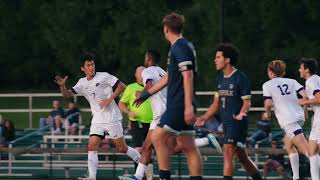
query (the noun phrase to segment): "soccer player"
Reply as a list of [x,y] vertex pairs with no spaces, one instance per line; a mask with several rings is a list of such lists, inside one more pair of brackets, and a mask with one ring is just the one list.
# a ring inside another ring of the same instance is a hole
[[271,108],[274,107],[274,111],[280,126],[285,133],[284,140],[284,144],[287,151],[288,152],[294,180],[299,179],[299,156],[297,150],[299,150],[304,155],[308,156],[308,145],[302,129],[305,119],[306,114],[303,109],[299,104],[297,93],[301,95],[304,100],[307,96],[303,86],[299,84],[295,79],[284,78],[285,73],[286,65],[282,60],[274,60],[269,63],[267,71],[268,71],[268,76],[270,80],[264,83],[262,87],[263,88],[264,106],[270,120],[271,114]]
[[128,146],[125,142],[123,135],[123,130],[121,122],[122,116],[120,111],[114,100],[125,88],[124,84],[114,76],[106,72],[95,72],[95,60],[94,55],[87,53],[81,59],[81,70],[85,73],[86,77],[79,79],[78,83],[71,89],[67,89],[65,84],[68,77],[63,78],[57,75],[55,82],[60,86],[61,92],[64,97],[69,97],[78,94],[83,95],[89,102],[93,116],[90,129],[90,135],[88,147],[88,165],[89,177],[85,178],[78,178],[84,180],[95,180],[98,166],[98,156],[97,151],[102,139],[103,139],[107,133],[107,136],[112,139],[119,153],[120,152],[125,153],[136,162],[138,163],[140,159],[140,155],[138,151]]
[[313,180],[319,180],[320,175],[319,172],[320,167],[318,163],[320,160],[318,155],[320,147],[320,77],[316,73],[318,66],[318,62],[314,59],[309,59],[303,58],[300,63],[299,73],[300,71],[300,77],[306,80],[305,84],[306,92],[308,99],[301,99],[300,102],[301,105],[307,105],[312,107],[314,113],[312,125],[312,129],[310,133],[309,140],[309,150],[310,168],[311,176]]
[[171,13],[163,18],[163,30],[165,37],[171,44],[168,61],[168,74],[164,75],[158,83],[152,86],[149,90],[142,93],[137,100],[137,102],[143,101],[163,88],[167,85],[167,97],[166,110],[163,114],[158,125],[155,129],[151,137],[153,145],[156,151],[159,168],[159,175],[161,180],[166,180],[170,179],[170,155],[174,150],[172,144],[168,144],[168,142],[176,142],[176,144],[185,154],[187,158],[189,169],[191,179],[197,180],[202,179],[202,161],[199,151],[194,142],[194,130],[192,125],[195,120],[194,95],[194,90],[193,86],[194,82],[194,75],[197,69],[196,66],[196,56],[193,44],[182,36],[182,30],[184,23],[184,16],[175,13]]
[[245,151],[245,143],[247,134],[248,120],[247,114],[250,107],[250,100],[251,96],[249,80],[246,75],[235,68],[239,56],[238,49],[231,44],[225,43],[217,46],[215,58],[214,62],[217,70],[222,71],[222,73],[218,75],[216,83],[216,89],[218,93],[219,99],[218,103],[213,103],[207,112],[197,120],[196,125],[202,124],[217,112],[218,112],[223,124],[224,138],[223,152],[224,154],[224,180],[232,180],[233,172],[233,163],[234,155],[236,155],[243,166],[251,177],[255,180],[262,179],[257,169]]

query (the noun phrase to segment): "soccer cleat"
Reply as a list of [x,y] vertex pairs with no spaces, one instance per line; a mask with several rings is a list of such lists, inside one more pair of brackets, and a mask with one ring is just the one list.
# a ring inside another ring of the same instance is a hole
[[119,176],[118,179],[121,180],[139,180],[136,176],[132,175],[128,175],[130,176]]
[[223,154],[222,149],[219,143],[213,134],[209,133],[207,136],[208,140],[209,140],[209,144],[212,144],[220,154]]

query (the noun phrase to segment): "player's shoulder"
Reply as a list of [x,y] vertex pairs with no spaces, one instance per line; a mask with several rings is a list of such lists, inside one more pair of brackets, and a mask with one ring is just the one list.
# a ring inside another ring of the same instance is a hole
[[243,80],[248,80],[249,79],[247,75],[243,72],[239,70],[236,70],[236,72],[234,74],[235,77],[240,80],[242,79]]
[[264,83],[263,83],[262,87],[265,88],[269,87],[272,83],[273,85],[273,80],[271,80],[273,79],[269,80]]
[[87,81],[87,77],[83,77],[79,79],[78,82],[78,83],[82,84],[86,82]]
[[171,49],[172,51],[181,50],[192,48],[194,48],[193,44],[188,40],[184,38],[181,38],[177,40],[171,47]]

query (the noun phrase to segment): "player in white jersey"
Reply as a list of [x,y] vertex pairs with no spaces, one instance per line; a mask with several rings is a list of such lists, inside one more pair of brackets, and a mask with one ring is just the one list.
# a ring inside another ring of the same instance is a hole
[[55,81],[60,87],[62,95],[66,97],[74,96],[76,94],[83,95],[90,104],[93,117],[91,122],[89,143],[88,144],[88,165],[89,177],[85,178],[78,178],[84,180],[95,180],[98,166],[98,156],[97,151],[102,139],[105,137],[112,138],[118,152],[125,153],[136,162],[139,162],[141,156],[138,151],[128,146],[125,141],[123,135],[122,120],[122,116],[120,111],[114,100],[117,97],[124,91],[125,85],[114,76],[109,74],[106,72],[96,72],[95,70],[94,55],[87,53],[81,59],[82,61],[81,70],[85,73],[86,77],[79,79],[78,83],[72,88],[68,90],[65,85],[67,77],[63,78],[59,76],[56,76]]
[[[119,178],[123,180],[128,179],[136,179],[141,180],[144,176],[144,175],[147,170],[147,166],[151,159],[153,147],[150,139],[153,132],[159,122],[161,116],[166,109],[167,92],[167,88],[163,88],[163,89],[156,93],[150,97],[151,105],[153,113],[153,120],[150,125],[149,131],[143,145],[141,155],[142,155],[134,176],[120,176]],[[160,59],[160,55],[158,51],[150,49],[146,52],[145,56],[144,65],[147,68],[142,71],[141,75],[143,80],[144,86],[144,91],[146,91],[159,81],[166,73],[162,68],[158,66]]]
[[299,101],[297,95],[298,92],[305,100],[306,98],[306,94],[303,86],[299,84],[295,79],[284,78],[286,65],[283,61],[279,60],[275,60],[270,62],[268,66],[268,75],[270,80],[264,83],[262,89],[263,87],[264,105],[270,120],[272,106],[274,107],[274,111],[279,124],[282,129],[285,133],[284,141],[285,147],[289,155],[294,180],[299,179],[299,157],[297,151],[298,150],[304,155],[308,156],[308,145],[305,137],[303,133],[302,129],[305,119],[306,111],[299,105]]
[[319,172],[320,168],[318,163],[320,160],[319,156],[320,144],[320,77],[316,73],[318,66],[318,62],[314,59],[307,59],[303,58],[301,61],[299,70],[300,74],[300,77],[306,80],[305,85],[308,98],[307,100],[300,100],[300,105],[307,105],[312,107],[314,114],[313,118],[312,127],[309,137],[309,151],[310,161],[311,167],[310,165],[311,176],[313,180],[318,180],[320,175]]

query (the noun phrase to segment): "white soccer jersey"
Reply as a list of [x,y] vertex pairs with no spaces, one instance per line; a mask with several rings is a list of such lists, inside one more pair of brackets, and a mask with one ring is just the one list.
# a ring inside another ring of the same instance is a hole
[[110,97],[113,93],[113,86],[117,83],[118,79],[116,77],[105,72],[97,72],[92,80],[88,81],[86,77],[79,79],[78,83],[72,88],[74,92],[85,97],[88,101],[90,105],[93,116],[91,123],[109,123],[122,120],[122,115],[118,107],[114,101],[111,102],[109,106],[103,108],[99,105],[101,101],[106,99]]
[[[319,92],[320,92],[320,77],[317,75],[313,75],[307,79],[305,84],[306,86],[306,92],[309,99],[314,99],[315,97],[314,95]],[[319,104],[317,105],[312,105],[312,108],[316,116],[316,113],[319,114],[318,117],[320,117],[320,106]]]
[[[159,119],[166,109],[167,89],[166,87],[164,88],[152,96],[150,97],[152,110],[153,112],[153,119]],[[156,84],[166,73],[161,67],[157,66],[151,66],[145,69],[144,69],[141,75],[143,80],[144,85],[146,85],[147,81],[150,80],[151,80],[153,84]]]
[[283,128],[287,125],[299,121],[304,121],[304,112],[303,108],[299,105],[298,100],[297,93],[305,88],[295,80],[287,78],[273,78],[263,84],[263,95],[265,99],[272,99],[274,108],[274,111],[279,123],[280,127]]

